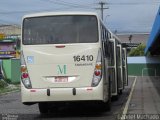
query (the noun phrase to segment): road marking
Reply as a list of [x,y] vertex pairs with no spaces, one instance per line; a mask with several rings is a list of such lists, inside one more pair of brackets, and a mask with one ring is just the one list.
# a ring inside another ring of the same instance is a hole
[[131,88],[131,92],[130,93],[127,101],[124,109],[121,117],[121,120],[125,120],[125,117],[128,111],[130,100],[131,102],[131,99],[135,86],[137,80],[137,76],[136,76]]

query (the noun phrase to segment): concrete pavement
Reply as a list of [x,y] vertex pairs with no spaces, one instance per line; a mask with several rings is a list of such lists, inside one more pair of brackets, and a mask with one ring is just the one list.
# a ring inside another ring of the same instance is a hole
[[131,99],[128,111],[128,114],[160,114],[160,77],[137,77],[137,81],[133,92],[132,99]]

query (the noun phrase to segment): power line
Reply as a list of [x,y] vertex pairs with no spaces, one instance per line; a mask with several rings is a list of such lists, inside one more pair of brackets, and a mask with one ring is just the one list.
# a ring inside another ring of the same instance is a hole
[[[96,9],[94,8],[91,8],[88,3],[88,5],[80,5],[76,3],[64,2],[66,1],[61,0],[57,1],[47,0],[40,0],[42,1],[54,3],[58,5],[68,6],[68,7],[56,9],[47,9],[35,10],[31,10],[17,11],[12,11],[0,12],[0,14],[16,14],[21,13],[19,14],[29,12],[34,12],[49,11],[54,10],[69,9],[75,8],[88,9]],[[136,3],[109,3],[109,5],[136,5],[145,4],[149,4],[147,3],[138,3],[134,2]],[[97,3],[100,5],[100,8],[95,8],[97,9],[100,9],[101,11],[101,16],[103,20],[103,15],[104,9],[108,9],[108,7],[106,8],[103,6],[107,4],[108,3],[102,2]],[[156,2],[154,2],[154,3],[158,3]],[[153,5],[153,1],[152,3]]]
[[59,5],[64,6],[68,6],[74,8],[80,8],[91,9],[95,9],[93,8],[89,8],[89,6],[83,5],[72,3],[66,2],[61,0],[59,1],[46,0],[42,0],[40,1],[45,1]]
[[[0,14],[19,14],[26,13],[37,12],[41,12],[44,11],[42,12],[49,11],[47,12],[55,10],[54,11],[65,9],[69,10],[67,9],[73,9],[73,7],[68,7],[70,6],[56,9],[47,9],[33,10],[26,10],[22,11],[24,10],[20,11],[10,11],[4,12],[0,12]],[[90,9],[95,9],[93,8],[87,8]],[[82,7],[82,9],[83,9],[83,8]]]
[[59,0],[59,3],[62,3],[70,6],[71,5],[75,6],[76,7],[88,7],[86,8],[91,7],[89,6],[93,4],[87,4],[83,5],[78,3],[73,2],[75,3],[71,2],[73,3],[69,2],[68,2],[61,0]]
[[160,2],[133,2],[135,3],[131,2],[133,3],[108,3],[111,5],[123,5],[121,6],[126,5],[150,5],[159,4]]

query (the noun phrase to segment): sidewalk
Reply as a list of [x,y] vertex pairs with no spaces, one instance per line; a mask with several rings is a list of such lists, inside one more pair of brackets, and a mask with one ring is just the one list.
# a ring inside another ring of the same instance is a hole
[[137,77],[137,81],[132,95],[132,98],[129,105],[128,112],[127,114],[160,114],[160,77]]

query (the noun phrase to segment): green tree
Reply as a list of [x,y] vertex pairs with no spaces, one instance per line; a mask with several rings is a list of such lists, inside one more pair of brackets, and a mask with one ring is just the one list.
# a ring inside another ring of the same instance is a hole
[[129,56],[144,56],[144,52],[146,45],[142,44],[141,44],[136,48],[132,48],[130,52],[129,51]]

